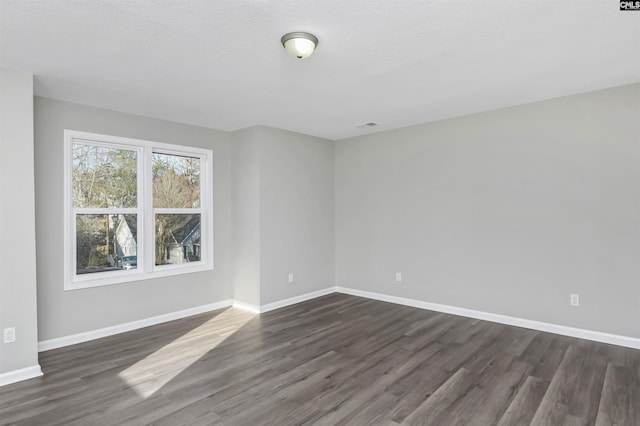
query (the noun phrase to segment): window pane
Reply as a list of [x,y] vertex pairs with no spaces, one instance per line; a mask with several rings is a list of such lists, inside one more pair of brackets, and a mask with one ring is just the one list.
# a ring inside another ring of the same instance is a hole
[[153,158],[153,202],[155,208],[200,208],[200,158],[154,153]]
[[73,206],[81,208],[91,207],[102,208],[135,208],[137,204],[137,151],[80,144],[73,144],[73,168],[72,172],[73,188]]
[[157,214],[155,220],[156,248],[155,265],[180,264],[201,260],[201,219],[200,214]]
[[137,215],[133,214],[119,215],[110,215],[102,214],[96,215],[88,214],[76,215],[76,274],[83,274],[110,271],[121,269],[133,269],[137,267]]

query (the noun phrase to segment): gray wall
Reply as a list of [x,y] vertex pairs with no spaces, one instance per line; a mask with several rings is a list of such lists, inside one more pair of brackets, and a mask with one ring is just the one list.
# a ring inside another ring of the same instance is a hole
[[232,134],[231,156],[232,160],[232,201],[233,235],[235,260],[234,279],[234,300],[260,307],[260,181],[259,136],[257,128],[248,128]]
[[[333,141],[262,126],[256,126],[233,133],[233,140],[234,234],[236,238],[236,296],[238,300],[255,305],[263,305],[334,286],[333,155]],[[288,273],[294,273],[294,283],[288,283]]]
[[36,264],[35,251],[34,160],[33,123],[33,74],[21,73],[0,69],[0,254],[0,337],[4,328],[16,327],[16,343],[3,344],[0,339],[0,374],[38,365],[37,348]]
[[[261,233],[261,303],[266,304],[334,286],[334,196],[333,141],[272,128],[260,127],[261,145],[260,183]],[[288,273],[294,273],[294,283],[288,283]]]
[[[640,146],[640,83],[345,140],[335,144],[336,194],[336,282],[341,286],[640,338]],[[569,293],[579,293],[581,300],[580,308],[569,307]],[[395,283],[394,272],[403,272],[403,283]]]
[[[35,97],[35,155],[36,231],[38,263],[38,316],[39,340],[45,340],[119,324],[199,306],[232,298],[233,249],[231,232],[230,157],[230,138],[228,133],[43,98]],[[214,271],[210,271],[65,292],[63,288],[63,129],[68,129],[214,149]]]

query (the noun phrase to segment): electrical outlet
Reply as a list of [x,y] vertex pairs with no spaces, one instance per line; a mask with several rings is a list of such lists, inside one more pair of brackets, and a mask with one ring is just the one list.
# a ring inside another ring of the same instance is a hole
[[396,272],[396,282],[401,282],[402,280],[402,274],[400,272]]
[[580,305],[579,299],[579,295],[577,294],[571,294],[570,297],[570,305],[572,306],[576,306],[576,307]]
[[288,278],[289,283],[293,283],[294,281],[294,275],[293,273],[289,273]]
[[15,342],[16,338],[16,334],[15,327],[11,327],[9,328],[5,328],[4,331],[4,343],[10,343]]

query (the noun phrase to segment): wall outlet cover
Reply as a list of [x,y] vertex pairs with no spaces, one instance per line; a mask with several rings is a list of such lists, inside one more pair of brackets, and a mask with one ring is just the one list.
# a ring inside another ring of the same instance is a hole
[[570,297],[570,305],[573,306],[579,306],[580,302],[579,301],[579,295],[577,294],[571,294]]
[[5,328],[4,331],[4,343],[11,343],[15,342],[16,338],[16,336],[15,327],[11,327],[9,328]]

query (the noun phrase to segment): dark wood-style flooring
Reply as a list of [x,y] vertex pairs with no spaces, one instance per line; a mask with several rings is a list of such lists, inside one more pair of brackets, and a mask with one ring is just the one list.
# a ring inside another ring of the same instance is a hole
[[640,425],[640,351],[339,294],[334,294],[257,316],[234,307],[39,354],[45,376],[0,388],[0,424],[5,425],[296,425],[302,424],[335,425],[455,424],[474,425]]

